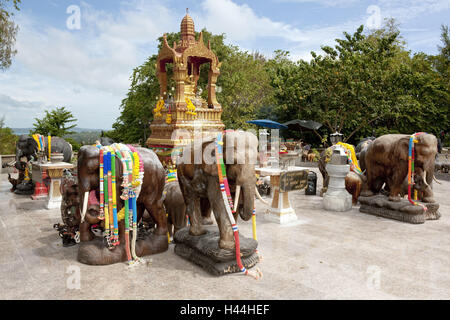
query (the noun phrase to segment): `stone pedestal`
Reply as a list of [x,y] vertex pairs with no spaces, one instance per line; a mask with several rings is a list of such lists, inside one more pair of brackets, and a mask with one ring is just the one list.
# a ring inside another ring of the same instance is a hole
[[290,201],[288,196],[288,192],[280,192],[280,175],[272,175],[270,178],[271,187],[273,191],[273,197],[271,206],[269,210],[269,214],[265,215],[266,220],[278,223],[283,224],[295,221],[298,219],[296,214],[294,210],[291,206]]
[[329,163],[326,167],[327,172],[330,178],[327,192],[324,194],[323,201],[325,210],[342,212],[350,210],[352,207],[352,197],[347,191],[345,187],[345,178],[350,169],[350,165],[333,164]]
[[361,202],[360,211],[369,214],[397,220],[413,224],[421,224],[428,220],[437,220],[442,216],[438,210],[439,208],[439,203],[420,203],[428,209],[425,211],[422,206],[413,205],[406,199],[402,199],[398,202],[390,201],[387,196],[380,194],[368,197],[364,197],[360,196],[358,200]]
[[[63,169],[70,169],[74,167],[74,165],[70,163],[60,162],[55,163],[50,163],[38,164],[40,163],[33,164],[33,172],[42,172],[42,177],[46,171],[46,173],[50,179],[50,187],[48,193],[47,199],[46,208],[50,210],[51,209],[60,208],[61,204],[62,196],[60,192],[61,180],[63,173]],[[35,180],[35,175],[33,175],[33,180]]]
[[[291,205],[289,198],[289,192],[280,188],[280,178],[283,173],[306,170],[306,177],[307,175],[307,168],[293,166],[283,170],[279,168],[269,168],[271,167],[263,168],[259,167],[255,168],[255,172],[263,176],[270,176],[270,180],[271,188],[273,196],[271,206],[269,209],[269,214],[265,214],[265,219],[269,221],[274,222],[281,224],[284,224],[296,221],[298,218],[294,210]],[[306,187],[306,178],[305,180],[305,184],[300,187],[302,188]]]
[[[241,272],[237,264],[236,259],[235,250],[227,250],[219,248],[218,244],[220,236],[217,226],[204,226],[206,233],[200,236],[193,236],[189,234],[189,226],[177,231],[174,236],[175,247],[174,252],[185,259],[190,261],[212,274],[218,276],[239,272]],[[245,268],[249,269],[256,265],[259,261],[259,255],[255,252],[258,244],[256,240],[244,237],[241,233],[239,235],[241,256],[241,260]]]

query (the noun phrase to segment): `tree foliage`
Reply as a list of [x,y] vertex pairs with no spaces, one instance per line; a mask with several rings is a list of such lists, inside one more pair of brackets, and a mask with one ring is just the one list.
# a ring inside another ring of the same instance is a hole
[[15,148],[16,142],[18,138],[13,132],[11,128],[5,127],[4,117],[3,116],[0,120],[0,155],[13,154],[15,154]]
[[324,124],[320,131],[315,132],[317,145],[328,135],[335,132],[343,133],[346,141],[356,143],[363,137],[374,134],[379,135],[390,133],[411,133],[419,131],[425,131],[436,134],[443,128],[448,127],[449,115],[449,90],[445,86],[444,76],[440,76],[433,67],[430,57],[422,53],[411,55],[404,47],[404,43],[393,20],[387,22],[386,27],[366,35],[361,25],[353,35],[344,32],[343,39],[336,39],[335,47],[323,46],[321,55],[311,52],[313,59],[309,62],[301,60],[296,63],[290,61],[288,53],[279,51],[270,64],[269,73],[277,102],[275,111],[277,119],[282,122],[297,118],[316,121]]
[[35,124],[34,122],[33,127],[32,133],[36,133],[46,135],[62,137],[68,134],[75,133],[70,130],[77,126],[74,124],[69,124],[78,121],[73,116],[73,114],[64,107],[56,108],[50,111],[46,110],[45,115],[42,119],[35,118]]
[[[20,0],[0,0],[0,70],[4,70],[11,66],[12,58],[17,52],[14,48],[16,37],[18,31],[18,27],[12,19],[13,14],[13,10],[19,10],[19,6]],[[10,3],[13,7],[12,9],[8,6]]]

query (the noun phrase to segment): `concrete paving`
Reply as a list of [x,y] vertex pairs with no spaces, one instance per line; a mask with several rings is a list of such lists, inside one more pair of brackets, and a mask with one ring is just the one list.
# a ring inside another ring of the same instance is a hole
[[[167,252],[145,258],[146,263],[130,269],[123,263],[107,266],[88,266],[76,262],[77,246],[64,248],[58,234],[52,227],[54,223],[61,222],[59,209],[45,210],[43,200],[33,201],[27,196],[20,196],[10,193],[6,175],[2,174],[0,178],[0,299],[450,299],[450,181],[442,181],[441,185],[435,185],[435,196],[440,205],[441,219],[420,225],[413,225],[360,213],[357,206],[346,212],[330,212],[323,210],[322,198],[318,196],[306,196],[303,191],[292,192],[290,197],[299,220],[289,225],[281,226],[264,220],[266,208],[262,203],[257,203],[257,229],[259,241],[259,250],[264,257],[259,266],[265,276],[259,280],[237,274],[216,278],[174,254],[172,244]],[[251,236],[251,223],[239,221],[241,233]],[[319,174],[319,188],[322,179]]]

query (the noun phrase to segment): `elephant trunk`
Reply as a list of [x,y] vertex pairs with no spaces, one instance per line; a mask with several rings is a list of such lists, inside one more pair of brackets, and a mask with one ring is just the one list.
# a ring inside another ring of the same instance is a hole
[[243,201],[243,210],[239,212],[241,217],[244,221],[247,221],[251,219],[253,213],[255,197],[255,187],[252,183],[252,185],[243,185],[241,188],[241,194]]
[[15,165],[16,169],[21,170],[23,170],[23,168],[21,164],[21,161],[20,160],[23,155],[23,154],[22,150],[18,149],[16,151],[16,158],[15,156],[16,161]]

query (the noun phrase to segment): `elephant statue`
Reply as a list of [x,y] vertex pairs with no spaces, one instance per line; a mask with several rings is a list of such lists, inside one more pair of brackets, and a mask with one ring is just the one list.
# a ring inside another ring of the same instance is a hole
[[[352,196],[352,203],[355,205],[361,192],[363,183],[367,177],[359,173],[352,171],[350,171],[347,175],[345,179],[345,185],[346,189]],[[337,148],[337,145],[333,145],[325,150],[321,153],[318,166],[321,174],[323,178],[323,182],[322,195],[327,192],[329,182],[329,178],[328,174],[326,170],[326,164],[330,161],[333,150]]]
[[[380,192],[385,184],[389,192],[389,201],[401,201],[400,194],[402,190],[402,185],[407,177],[408,171],[408,160],[410,135],[400,134],[388,134],[379,137],[372,142],[367,148],[360,162],[366,170],[367,182],[363,184],[363,188],[362,195],[369,196]],[[416,136],[417,141],[414,145],[415,154],[414,169],[415,177],[422,176],[425,183],[421,190],[423,193],[423,202],[431,203],[435,202],[431,186],[434,176],[435,162],[435,158],[437,151],[437,139],[433,134],[421,133]]]
[[[27,161],[26,162],[30,161],[33,156],[37,160],[38,145],[34,138],[28,135],[21,135],[18,140],[16,144],[16,163],[15,165],[18,170],[24,170],[24,164],[21,160],[21,158],[26,157]],[[63,153],[63,162],[70,162],[72,157],[72,146],[68,142],[63,139],[59,137],[51,137],[51,153]],[[48,154],[48,138],[43,138],[44,142],[45,154]]]
[[[232,227],[227,212],[219,183],[218,168],[215,156],[215,137],[198,143],[194,142],[183,149],[183,156],[177,162],[178,178],[186,206],[186,211],[190,219],[190,225],[189,234],[197,236],[207,233],[201,219],[204,208],[201,204],[202,200],[208,202],[212,208],[219,230],[219,248],[229,250],[235,250],[235,244]],[[254,134],[242,131],[226,131],[223,135],[223,157],[231,195],[234,200],[235,220],[238,214],[245,222],[252,218],[256,192],[256,184],[255,165],[257,157],[258,140]],[[202,154],[201,161],[194,161],[194,154]]]
[[[83,146],[78,153],[77,173],[78,177],[78,186],[80,197],[79,203],[83,204],[85,215],[84,221],[80,223],[80,236],[81,244],[77,259],[83,263],[97,265],[110,264],[127,260],[125,245],[125,224],[123,219],[118,224],[120,245],[112,249],[108,249],[105,245],[95,245],[87,246],[95,236],[91,229],[92,225],[97,224],[104,228],[104,223],[99,214],[99,195],[100,191],[99,183],[100,149],[96,146]],[[165,171],[156,154],[148,148],[136,148],[143,163],[144,172],[141,191],[137,199],[137,223],[141,219],[146,209],[157,226],[151,236],[143,240],[138,238],[135,251],[138,257],[163,252],[168,249],[167,232],[167,220],[164,212],[162,196],[165,182]],[[123,190],[122,186],[123,180],[122,176],[123,170],[120,160],[116,156],[116,194],[120,195]],[[117,210],[118,212],[124,207],[124,201],[117,195]],[[85,209],[83,203],[88,203]]]

